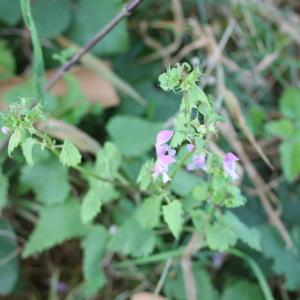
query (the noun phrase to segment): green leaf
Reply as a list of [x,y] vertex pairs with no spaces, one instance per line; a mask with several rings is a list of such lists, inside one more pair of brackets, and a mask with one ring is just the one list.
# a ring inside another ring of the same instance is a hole
[[266,257],[272,259],[272,268],[275,273],[279,275],[284,275],[285,279],[284,286],[289,290],[298,290],[300,285],[300,257],[291,250],[287,250],[281,238],[271,227],[266,226],[262,226],[259,228],[262,237],[261,242],[263,251],[262,254]]
[[220,299],[223,300],[239,300],[241,299],[241,295],[243,295],[242,298],[244,300],[264,300],[264,299],[261,293],[260,288],[259,286],[249,281],[244,280],[240,280],[236,282],[235,282],[227,287],[226,288],[222,295]]
[[125,156],[137,156],[141,155],[145,153],[154,147],[156,135],[162,127],[160,123],[154,123],[137,117],[131,116],[117,116],[112,118],[108,124],[107,127],[108,132],[114,142]]
[[[203,267],[201,264],[193,261],[192,267],[192,271],[195,282],[195,285],[197,293],[197,299],[206,300],[219,300],[218,293],[216,289],[214,288],[211,277],[212,277]],[[182,269],[180,265],[177,265],[177,267],[173,269],[169,276],[167,276],[166,281],[164,285],[164,291],[167,299],[178,300],[187,300],[186,290],[184,285],[184,281]]]
[[131,255],[135,257],[146,256],[150,254],[154,250],[155,244],[155,235],[153,231],[149,229],[143,228],[138,221],[134,218],[130,218],[119,228],[117,232],[113,237],[108,246],[110,250],[121,252],[125,255]]
[[[106,142],[103,147],[98,151],[95,165],[93,169],[93,173],[97,174],[101,177],[106,179],[112,182],[118,175],[118,171],[120,167],[122,159],[121,155],[119,151],[115,145],[109,142]],[[119,195],[114,186],[111,182],[105,181],[101,181],[98,179],[89,176],[88,179],[90,187],[95,193],[99,195],[102,203],[107,203],[115,198]]]
[[70,190],[70,186],[68,180],[68,172],[67,168],[62,165],[57,159],[52,157],[52,158],[46,160],[35,164],[32,166],[27,166],[23,167],[22,172],[21,178],[23,182],[30,186],[34,191],[37,197],[37,199],[47,205],[50,205],[64,202],[69,194]]
[[22,148],[23,154],[28,165],[33,165],[33,147],[35,144],[35,140],[32,138],[27,138],[22,144]]
[[[0,219],[0,229],[2,234],[0,236],[0,259],[1,263],[0,272],[0,295],[3,296],[7,295],[13,291],[17,282],[19,275],[19,260],[17,239],[13,230],[9,224],[5,221]],[[10,257],[10,259],[7,258]]]
[[84,286],[85,292],[85,297],[89,298],[94,295],[105,285],[106,281],[105,275],[102,269],[100,264],[101,260],[105,253],[108,236],[106,229],[102,226],[97,225],[92,227],[87,235],[83,240],[81,244],[83,251],[83,273],[85,282]]
[[140,172],[137,179],[137,183],[138,183],[142,191],[143,191],[147,190],[150,185],[152,181],[152,176],[154,168],[154,162],[153,160],[149,160],[145,162],[141,168]]
[[19,20],[20,20],[21,14],[20,5],[19,1],[15,0],[1,0],[0,3],[0,20],[6,24],[7,25],[11,26],[16,25]]
[[73,166],[77,166],[81,161],[81,155],[75,145],[68,141],[65,141],[63,145],[63,147],[59,156],[59,158],[62,164],[67,166],[69,167]]
[[[0,80],[4,80],[9,78],[13,76],[15,73],[15,61],[14,56],[11,50],[7,47],[7,43],[5,41],[1,40],[0,41]],[[1,8],[1,3],[0,5],[0,10]]]
[[26,258],[27,257],[53,247],[65,241],[73,238],[83,236],[88,228],[81,223],[80,214],[80,207],[78,203],[72,200],[66,202],[66,203],[50,207],[46,207],[41,210],[39,219],[33,232],[30,236],[22,255]]
[[71,20],[70,0],[51,1],[47,0],[39,0],[32,3],[32,14],[38,31],[40,36],[44,38],[52,38],[60,34],[67,29],[67,28]]
[[8,185],[8,181],[7,177],[3,174],[1,167],[0,169],[0,214],[1,216],[1,212],[2,208],[4,208],[7,202]]
[[183,197],[188,195],[201,181],[199,177],[192,174],[183,170],[179,170],[181,171],[177,172],[171,184],[172,190],[177,194]]
[[206,237],[207,243],[210,249],[220,251],[224,251],[226,250],[230,247],[235,245],[237,241],[237,237],[234,231],[231,226],[221,221],[220,223],[220,221],[216,223],[217,224],[207,226],[205,232],[206,230]]
[[[100,1],[88,0],[79,0],[75,8],[74,18],[68,33],[69,37],[77,43],[82,45],[89,41],[96,33],[122,9],[123,2],[120,0]],[[101,43],[93,48],[93,52],[96,54],[107,55],[114,55],[127,50],[128,44],[128,37],[125,20],[123,21],[115,27],[105,38]]]
[[260,239],[260,235],[259,231],[254,228],[248,228],[236,215],[231,212],[227,211],[224,217],[226,223],[230,225],[233,229],[237,237],[245,243],[250,247],[258,251],[262,250],[261,249]]
[[300,136],[299,134],[283,142],[280,146],[280,153],[281,165],[283,169],[284,174],[288,181],[293,181],[300,173]]
[[181,203],[177,200],[173,200],[172,202],[168,204],[163,206],[163,213],[164,219],[175,238],[178,239],[180,234],[182,230],[183,222],[183,214],[182,207]]
[[295,129],[292,122],[290,120],[286,119],[281,119],[279,120],[270,122],[266,124],[266,131],[273,136],[276,136],[284,139],[292,136],[295,131]]
[[160,208],[161,202],[159,198],[155,197],[151,197],[144,200],[144,201],[137,210],[136,213],[136,218],[143,227],[151,229],[159,225],[160,212]]
[[90,190],[85,196],[82,203],[81,208],[81,218],[83,223],[85,224],[91,222],[101,210],[101,206],[102,204],[101,199],[98,193],[96,193],[92,190]]
[[9,140],[8,149],[8,155],[11,156],[12,152],[20,145],[22,138],[22,133],[21,129],[17,128],[12,134]]
[[289,87],[287,88],[286,88],[281,96],[280,101],[280,109],[283,115],[289,118],[296,119],[294,120],[299,120],[300,118],[300,104],[299,106],[300,100],[300,89],[298,88],[293,87]]

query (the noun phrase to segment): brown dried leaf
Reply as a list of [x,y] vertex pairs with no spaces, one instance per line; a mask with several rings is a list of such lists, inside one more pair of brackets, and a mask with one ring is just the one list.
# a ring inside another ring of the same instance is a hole
[[[92,103],[98,102],[104,107],[108,108],[117,106],[119,103],[119,98],[115,89],[109,81],[99,77],[95,72],[91,71],[84,67],[74,67],[70,72],[78,81],[81,89],[83,93],[87,98],[88,101]],[[6,107],[6,103],[3,100],[4,95],[7,91],[16,86],[24,83],[29,77],[23,76],[17,76],[4,81],[0,81],[0,109],[4,109]],[[60,96],[67,92],[67,88],[66,84],[62,78],[54,87],[52,91],[55,96]],[[54,71],[47,71],[47,77],[50,77]]]
[[49,119],[49,120],[42,122],[37,123],[37,128],[42,131],[45,132],[51,136],[60,140],[68,140],[78,147],[80,151],[89,153],[96,154],[100,148],[100,144],[94,139],[84,132],[78,128],[61,120]]

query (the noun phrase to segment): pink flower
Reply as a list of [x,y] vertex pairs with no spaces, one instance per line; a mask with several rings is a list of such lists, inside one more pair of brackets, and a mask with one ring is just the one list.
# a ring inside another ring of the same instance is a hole
[[194,150],[195,146],[194,144],[188,144],[187,147],[188,152],[192,152]]
[[205,170],[206,166],[206,158],[204,154],[198,155],[199,154],[194,154],[191,163],[187,164],[187,169],[188,171],[192,171],[198,169],[200,169]]
[[236,163],[239,159],[237,156],[230,152],[225,155],[223,165],[224,170],[227,176],[231,177],[234,180],[238,179],[238,175],[236,171],[236,167],[237,167]]
[[6,135],[10,133],[10,129],[8,127],[4,126],[1,128],[1,132]]
[[154,174],[153,174],[155,177],[162,176],[162,178],[164,183],[169,182],[170,178],[167,173],[168,171],[169,165],[170,165],[176,161],[174,157],[176,153],[175,149],[171,149],[169,145],[167,145],[167,141],[168,143],[172,137],[174,133],[174,131],[167,130],[163,130],[158,133],[156,139],[155,147],[156,151],[157,159],[155,163],[154,170]]

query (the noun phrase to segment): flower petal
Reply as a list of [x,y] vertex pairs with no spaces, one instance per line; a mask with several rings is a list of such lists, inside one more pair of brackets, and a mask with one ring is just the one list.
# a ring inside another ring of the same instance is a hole
[[195,145],[193,144],[188,144],[187,147],[188,152],[192,152],[194,149]]
[[156,143],[157,145],[161,145],[168,142],[172,137],[174,133],[174,131],[168,130],[163,130],[159,132],[156,137]]

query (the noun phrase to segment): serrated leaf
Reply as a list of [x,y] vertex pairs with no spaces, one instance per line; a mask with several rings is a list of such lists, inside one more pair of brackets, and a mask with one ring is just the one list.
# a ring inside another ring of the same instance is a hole
[[81,161],[81,155],[75,145],[68,141],[65,141],[62,148],[59,158],[63,165],[65,165],[69,167],[73,166],[77,166]]
[[11,155],[15,148],[16,148],[20,145],[22,138],[22,134],[21,129],[17,128],[12,134],[9,140],[8,149],[8,155],[11,156]]
[[182,230],[183,222],[183,212],[181,203],[177,200],[173,200],[172,202],[166,205],[164,205],[162,209],[165,222],[166,222],[170,230],[176,239],[178,239],[180,234]]
[[161,200],[157,197],[150,197],[145,200],[137,210],[136,213],[136,218],[143,227],[151,229],[159,225],[160,211]]
[[[122,9],[123,2],[120,0],[103,1],[85,0],[80,0],[75,3],[75,12],[72,24],[68,32],[70,38],[81,45],[85,44],[93,36],[104,26]],[[128,36],[126,26],[126,22],[122,21],[109,33],[101,43],[93,48],[93,53],[104,55],[112,55],[117,54],[126,50],[128,46]]]
[[35,140],[32,138],[27,138],[22,144],[22,148],[23,154],[28,165],[33,165],[33,147],[35,144]]
[[90,190],[85,196],[82,203],[81,208],[81,218],[83,223],[85,224],[91,222],[95,217],[101,210],[101,207],[102,203],[99,194],[94,192],[93,190]]
[[64,202],[68,195],[70,191],[70,186],[68,180],[68,172],[67,168],[62,165],[56,158],[53,157],[43,161],[36,163],[32,166],[27,166],[23,167],[21,176],[21,180],[32,188],[36,195],[38,200],[42,202],[47,205],[51,205]]
[[290,120],[286,119],[279,119],[281,120],[272,121],[267,123],[266,126],[266,131],[270,134],[284,139],[292,136],[295,130],[293,123]]
[[154,168],[154,161],[152,160],[147,160],[143,165],[140,171],[139,175],[137,179],[137,183],[138,183],[142,191],[143,191],[147,190],[150,185],[152,181],[152,176]]
[[156,135],[162,127],[160,123],[154,123],[137,117],[131,116],[117,116],[112,118],[108,124],[107,127],[108,132],[114,142],[125,156],[137,156],[141,155],[145,153],[154,147]]
[[117,232],[113,237],[108,246],[110,250],[121,252],[125,255],[131,255],[135,257],[146,256],[150,254],[154,250],[155,244],[155,239],[156,241],[155,235],[153,231],[149,229],[143,228],[138,221],[134,218],[130,218],[119,228]]
[[103,147],[98,151],[95,165],[93,169],[93,173],[97,174],[101,177],[107,179],[108,181],[101,181],[97,179],[90,176],[88,178],[89,184],[91,189],[100,196],[102,204],[106,203],[116,198],[119,194],[112,183],[109,181],[114,181],[114,180],[118,175],[118,171],[120,167],[122,159],[121,155],[117,147],[112,143],[106,142]]
[[280,98],[280,109],[283,115],[289,118],[296,119],[294,120],[299,120],[300,118],[300,89],[295,87],[289,87],[284,90],[284,91]]
[[231,226],[227,224],[222,222],[220,222],[216,223],[216,224],[205,227],[206,239],[209,249],[220,251],[224,251],[226,250],[230,247],[235,245],[237,241],[237,237]]
[[224,217],[226,223],[232,226],[233,229],[238,238],[248,245],[250,247],[258,251],[261,251],[260,236],[260,235],[259,231],[254,228],[250,228],[245,224],[235,215],[231,212],[227,211]]
[[102,226],[96,226],[92,227],[87,235],[80,244],[83,250],[83,273],[85,282],[84,286],[85,292],[85,297],[89,298],[94,295],[105,285],[106,281],[105,275],[101,267],[101,259],[105,253],[108,236],[106,229]]
[[43,208],[40,213],[39,219],[33,232],[30,236],[28,241],[22,254],[25,258],[58,245],[65,241],[73,238],[83,236],[88,228],[81,223],[80,214],[80,205],[76,202],[71,200],[66,203],[50,207]]
[[300,173],[300,136],[299,134],[283,142],[280,146],[280,154],[281,164],[285,176],[290,182],[294,180]]

